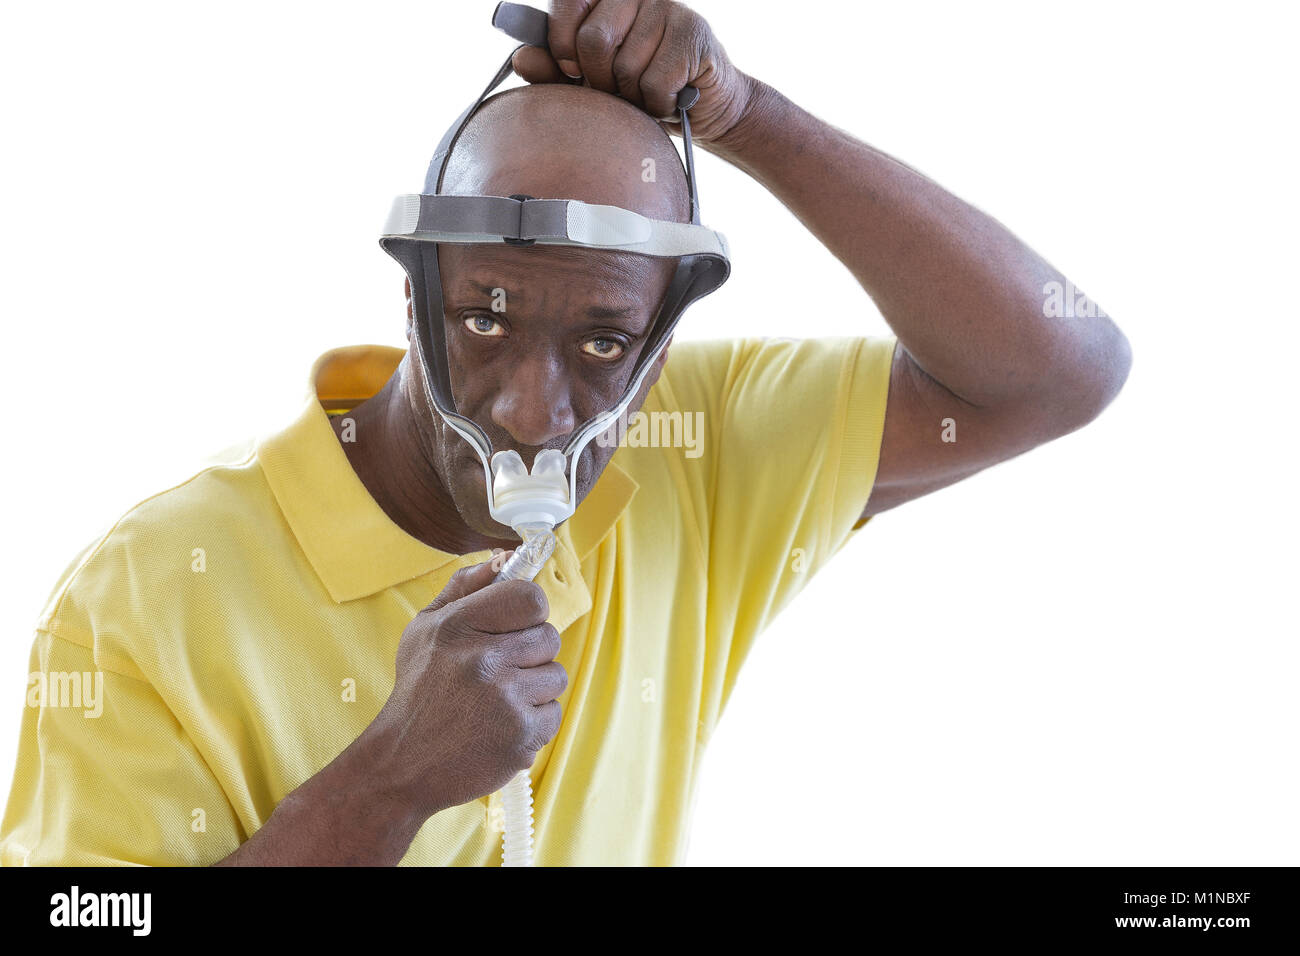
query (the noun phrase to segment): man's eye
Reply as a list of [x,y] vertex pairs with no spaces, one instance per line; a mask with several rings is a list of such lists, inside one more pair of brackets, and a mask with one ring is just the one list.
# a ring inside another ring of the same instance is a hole
[[607,338],[595,338],[583,344],[582,349],[588,354],[607,359],[612,359],[621,357],[624,351],[623,346],[615,340]]
[[467,329],[477,335],[485,337],[503,337],[506,333],[504,327],[494,318],[484,315],[477,315],[464,318],[464,324]]

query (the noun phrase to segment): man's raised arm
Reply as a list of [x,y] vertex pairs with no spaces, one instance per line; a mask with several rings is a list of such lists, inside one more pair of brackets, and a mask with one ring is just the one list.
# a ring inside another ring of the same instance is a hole
[[878,470],[864,516],[886,510],[1080,427],[1101,412],[1125,382],[1131,362],[1128,342],[1112,321],[1074,289],[1063,275],[996,221],[899,161],[804,111],[771,86],[736,69],[706,20],[683,4],[664,0],[551,0],[547,50],[527,46],[514,57],[515,70],[530,82],[565,82],[565,74],[633,102],[677,133],[681,125],[673,121],[676,92],[689,83],[701,93],[689,114],[693,142],[745,171],[772,192],[858,279],[898,338]]
[[874,514],[939,488],[1088,423],[1115,397],[1127,377],[1131,361],[1128,341],[1108,316],[1081,295],[1063,275],[999,223],[904,164],[806,112],[767,84],[751,79],[753,93],[744,116],[724,139],[704,146],[750,174],[781,200],[858,279],[898,338],[876,485],[863,514]]

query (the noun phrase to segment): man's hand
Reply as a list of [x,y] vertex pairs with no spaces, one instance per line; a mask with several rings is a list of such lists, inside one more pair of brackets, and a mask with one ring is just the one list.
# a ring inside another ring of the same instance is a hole
[[409,623],[398,645],[395,688],[371,728],[394,759],[391,766],[429,814],[496,792],[520,771],[530,768],[537,753],[557,733],[561,719],[560,696],[568,685],[564,667],[554,660],[562,645],[558,630],[546,620],[550,610],[543,589],[531,581],[506,581],[485,590],[497,574],[499,560],[458,570],[440,594]]
[[506,581],[485,592],[501,566],[500,559],[458,570],[435,600],[410,622],[399,641],[395,688],[374,722],[333,761],[285,797],[262,827],[216,866],[337,865],[393,866],[402,859],[423,823],[435,813],[500,789],[521,769],[530,767],[537,751],[558,732],[561,714],[557,698],[568,684],[564,668],[553,660],[561,647],[558,631],[545,620],[549,611],[543,591],[534,582]]
[[549,53],[539,47],[524,47],[514,56],[514,71],[528,82],[576,82],[579,76],[584,85],[625,98],[660,121],[669,132],[680,133],[680,123],[675,121],[677,93],[687,85],[697,87],[701,96],[690,111],[692,140],[702,145],[718,142],[735,132],[753,102],[754,80],[734,67],[704,18],[682,4],[668,0],[549,0]]

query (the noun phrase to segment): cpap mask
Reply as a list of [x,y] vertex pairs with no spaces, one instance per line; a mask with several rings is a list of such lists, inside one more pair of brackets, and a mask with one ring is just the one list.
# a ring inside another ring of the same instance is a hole
[[[424,371],[427,399],[446,423],[472,445],[483,463],[489,511],[493,519],[519,532],[525,543],[539,530],[557,526],[575,511],[577,465],[585,447],[621,418],[668,341],[686,306],[720,287],[731,271],[725,236],[700,224],[688,112],[700,95],[694,87],[683,88],[676,100],[682,131],[691,214],[690,224],[656,220],[617,206],[586,203],[575,199],[537,199],[519,193],[508,197],[443,195],[439,192],[451,149],[470,117],[512,71],[511,59],[518,46],[482,93],[444,134],[430,163],[422,193],[398,196],[393,202],[379,245],[402,266],[409,279],[414,320],[414,349]],[[547,449],[536,454],[531,473],[515,450],[494,450],[486,431],[470,417],[458,412],[452,391],[437,250],[439,243],[503,243],[516,246],[561,245],[679,259],[675,272],[622,396],[613,406],[581,424],[572,432],[563,450]],[[525,45],[548,48],[548,16],[544,11],[505,1],[494,10],[492,24]]]

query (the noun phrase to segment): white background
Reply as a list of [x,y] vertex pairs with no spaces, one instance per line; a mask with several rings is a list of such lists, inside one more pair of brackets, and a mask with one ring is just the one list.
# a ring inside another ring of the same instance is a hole
[[[1282,4],[699,2],[733,61],[827,121],[900,158],[999,219],[1071,277],[1123,327],[1134,348],[1133,374],[1118,401],[1087,429],[872,521],[761,638],[708,752],[688,860],[693,863],[1296,865],[1297,853],[1295,505],[1297,258],[1294,27]],[[297,406],[312,358],[341,343],[403,343],[402,273],[376,244],[392,196],[419,190],[436,138],[486,83],[513,43],[488,25],[492,1],[415,3],[31,4],[7,7],[0,33],[5,147],[0,151],[4,466],[0,682],[0,773],[9,789],[34,619],[65,563],[128,507],[190,473],[206,455],[285,421]],[[696,151],[704,219],[732,240],[732,281],[688,313],[681,336],[881,334],[885,323],[846,270],[756,183],[706,152]]]

